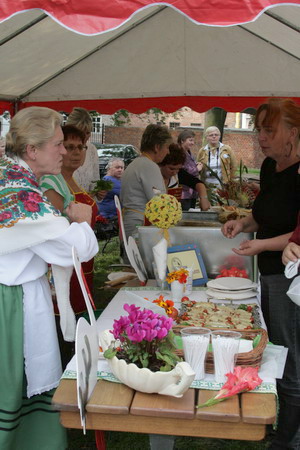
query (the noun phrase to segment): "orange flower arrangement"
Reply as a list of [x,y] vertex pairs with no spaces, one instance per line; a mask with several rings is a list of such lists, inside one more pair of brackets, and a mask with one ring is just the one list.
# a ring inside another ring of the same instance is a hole
[[[173,318],[175,319],[178,315],[178,311],[174,306],[174,302],[171,300],[165,300],[163,295],[161,293],[158,298],[152,301],[152,303],[154,303],[163,308],[164,308],[168,316]],[[144,299],[148,300],[150,299],[146,298]]]
[[169,316],[172,315],[174,309],[174,302],[171,300],[165,300],[163,295],[160,295],[158,299],[153,300],[152,302],[165,309],[166,312]]
[[166,278],[166,280],[169,284],[176,280],[180,282],[182,284],[186,283],[189,273],[186,269],[182,268],[180,269],[175,271],[169,272]]

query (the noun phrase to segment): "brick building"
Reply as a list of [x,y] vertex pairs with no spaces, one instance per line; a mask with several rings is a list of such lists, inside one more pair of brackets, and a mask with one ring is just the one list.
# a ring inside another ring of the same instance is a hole
[[[238,163],[242,159],[244,165],[245,165],[249,168],[260,168],[262,162],[264,157],[259,147],[255,134],[255,132],[248,130],[224,128],[223,143],[229,145],[235,152]],[[103,142],[107,144],[129,144],[134,145],[138,150],[145,126],[141,127],[125,127],[105,126],[104,131]],[[193,128],[195,135],[195,155],[202,145],[203,129]],[[177,141],[178,134],[184,129],[180,127],[181,128],[172,129],[171,133],[175,141]]]

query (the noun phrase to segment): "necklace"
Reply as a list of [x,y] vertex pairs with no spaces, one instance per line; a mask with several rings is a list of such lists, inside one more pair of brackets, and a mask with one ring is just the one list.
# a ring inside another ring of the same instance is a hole
[[153,160],[150,155],[144,152],[142,152],[141,155],[144,156],[153,162]]

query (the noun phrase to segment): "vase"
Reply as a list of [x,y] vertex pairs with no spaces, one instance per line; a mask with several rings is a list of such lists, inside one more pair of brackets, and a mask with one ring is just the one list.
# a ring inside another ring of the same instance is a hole
[[111,370],[115,377],[124,384],[137,391],[145,393],[155,393],[177,397],[182,397],[184,393],[189,388],[195,377],[195,373],[188,363],[184,362],[177,363],[173,370],[166,372],[156,371],[158,372],[153,372],[147,368],[138,368],[135,364],[126,362],[125,360],[119,359],[116,356],[107,361]]
[[[176,397],[182,397],[184,393],[189,388],[195,377],[195,372],[187,362],[181,362],[177,363],[174,369],[168,372],[164,372],[160,371],[154,372],[147,368],[138,368],[135,364],[127,362],[114,356],[112,359],[108,359],[107,361],[111,371],[114,375],[117,378],[124,384],[135,390],[146,393],[157,393],[163,395],[168,395]],[[110,344],[113,338],[109,330],[102,331],[99,337],[101,345],[105,351]]]
[[171,289],[172,299],[174,303],[177,302],[181,302],[182,296],[183,298],[184,288],[184,284],[179,282],[178,280],[174,280],[171,284]]

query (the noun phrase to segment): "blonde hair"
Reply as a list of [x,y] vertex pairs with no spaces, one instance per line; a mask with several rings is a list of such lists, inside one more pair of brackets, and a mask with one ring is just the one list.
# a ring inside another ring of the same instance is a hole
[[28,144],[36,147],[41,147],[50,139],[54,136],[56,128],[62,124],[62,116],[57,112],[51,109],[43,107],[37,107],[33,106],[20,110],[11,120],[9,131],[6,135],[6,151],[11,154],[15,154],[21,157],[24,153]]
[[67,125],[72,125],[76,127],[85,133],[90,132],[91,132],[93,126],[91,117],[89,113],[86,109],[79,107],[75,107],[70,114],[66,122]]
[[205,131],[205,137],[207,137],[209,133],[214,132],[218,132],[220,136],[221,134],[221,133],[219,129],[217,129],[219,128],[215,126],[212,126],[208,127]]

